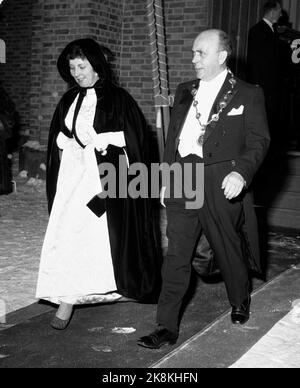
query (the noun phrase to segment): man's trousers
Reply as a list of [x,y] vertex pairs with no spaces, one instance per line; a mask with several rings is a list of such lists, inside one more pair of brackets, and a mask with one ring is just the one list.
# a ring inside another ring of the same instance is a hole
[[204,167],[204,206],[200,209],[186,210],[184,200],[168,199],[167,203],[167,229],[168,247],[167,254],[162,267],[162,289],[158,303],[157,312],[157,323],[174,332],[178,332],[178,320],[183,298],[189,286],[191,271],[191,262],[197,241],[202,231],[206,236],[212,249],[225,284],[229,301],[232,306],[240,306],[248,296],[249,288],[248,266],[245,251],[245,241],[243,240],[242,227],[245,221],[242,199],[238,198],[230,201],[225,198],[222,187],[223,178],[232,171],[232,164],[228,161]]

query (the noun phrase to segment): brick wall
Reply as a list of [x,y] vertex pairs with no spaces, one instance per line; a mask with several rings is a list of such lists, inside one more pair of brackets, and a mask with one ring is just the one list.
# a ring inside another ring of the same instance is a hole
[[0,79],[5,89],[8,93],[15,104],[19,113],[20,119],[20,124],[23,129],[29,128],[29,113],[30,103],[29,99],[30,87],[31,57],[32,14],[33,1],[29,0],[6,0],[0,9],[0,38],[4,40],[6,44],[6,64],[0,64]]
[[[136,99],[151,126],[155,128],[155,116],[153,96],[148,24],[146,0],[5,0],[1,10],[0,38],[7,42],[7,64],[0,65],[0,78],[16,104],[21,117],[24,129],[29,129],[31,139],[46,143],[49,125],[56,103],[64,91],[66,86],[57,73],[56,64],[57,57],[67,42],[80,37],[93,37],[113,51],[116,57],[113,67],[120,84],[128,89]],[[192,42],[196,34],[208,26],[208,11],[210,0],[164,0],[165,25],[169,72],[170,90],[173,94],[178,83],[195,77],[191,64],[191,50]]]
[[85,37],[95,37],[99,42],[108,46],[113,50],[119,51],[121,25],[119,12],[120,2],[113,0],[107,1],[65,0],[38,0],[35,5],[33,12],[32,59],[32,83],[30,101],[30,130],[33,137],[39,140],[41,144],[46,144],[49,125],[55,107],[66,86],[57,73],[56,62],[59,54],[68,42],[74,39]]
[[198,33],[205,29],[209,28],[209,6],[210,0],[189,0],[185,1],[181,0],[166,0],[165,5],[166,35],[167,45],[170,89],[173,94],[178,83],[195,78],[195,73],[192,66],[192,47],[193,41]]
[[[120,72],[120,83],[130,91],[139,103],[151,125],[155,126],[155,114],[151,73],[151,61],[149,41],[149,31],[146,4],[146,0],[127,0],[125,6],[122,43],[122,52]],[[198,32],[208,27],[208,10],[209,0],[163,0],[164,8],[166,39],[166,48],[168,59],[170,93],[174,93],[178,83],[191,79],[195,76],[191,63],[192,57],[191,53],[192,43]]]

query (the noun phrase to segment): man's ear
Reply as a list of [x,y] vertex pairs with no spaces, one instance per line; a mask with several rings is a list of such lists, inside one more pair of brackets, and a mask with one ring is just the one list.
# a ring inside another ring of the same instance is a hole
[[226,62],[228,55],[227,51],[223,50],[224,51],[220,51],[219,56],[219,64],[222,65]]

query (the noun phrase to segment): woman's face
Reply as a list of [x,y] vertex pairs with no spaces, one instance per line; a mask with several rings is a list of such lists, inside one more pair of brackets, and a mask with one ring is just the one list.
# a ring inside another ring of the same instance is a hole
[[69,60],[70,72],[72,76],[78,84],[82,87],[91,87],[96,83],[99,78],[98,74],[96,73],[87,58],[81,58],[77,57],[79,58],[71,59]]

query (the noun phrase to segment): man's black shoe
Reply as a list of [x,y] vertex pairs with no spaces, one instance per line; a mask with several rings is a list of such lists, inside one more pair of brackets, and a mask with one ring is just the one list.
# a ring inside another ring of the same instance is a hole
[[243,325],[245,323],[249,320],[250,310],[250,303],[251,299],[249,295],[248,298],[243,302],[241,306],[235,307],[232,308],[231,319],[233,324],[239,324]]
[[172,332],[165,328],[159,328],[147,336],[142,337],[137,341],[138,345],[144,347],[154,349],[158,349],[165,344],[169,344],[171,345],[176,343],[178,337],[177,333]]

